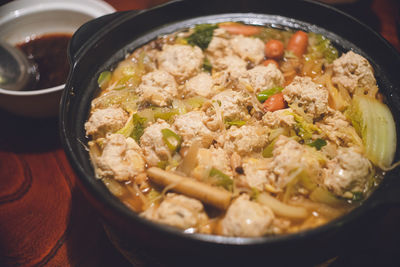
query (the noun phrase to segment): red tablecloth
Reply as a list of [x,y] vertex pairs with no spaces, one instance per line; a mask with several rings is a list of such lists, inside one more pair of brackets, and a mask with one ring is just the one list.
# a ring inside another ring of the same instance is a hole
[[[128,262],[122,257],[110,243],[105,235],[101,224],[94,211],[85,200],[76,184],[76,177],[67,161],[59,140],[57,119],[30,119],[18,117],[0,110],[0,251],[0,266],[114,266],[129,266]],[[359,10],[354,14],[365,20],[378,30],[390,43],[400,50],[399,40],[396,31],[396,19],[398,15],[399,5],[396,0],[375,0],[366,2],[365,10]],[[398,228],[400,224],[400,208],[392,208],[382,220],[381,227],[375,234],[378,246],[385,249],[396,245],[400,240]],[[118,10],[141,9],[163,2],[162,0],[148,1],[130,0],[107,0]]]

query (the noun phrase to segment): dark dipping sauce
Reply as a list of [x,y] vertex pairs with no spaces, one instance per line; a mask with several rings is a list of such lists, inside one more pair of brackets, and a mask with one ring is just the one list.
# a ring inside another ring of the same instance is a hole
[[57,33],[54,34],[49,34],[43,35],[24,43],[18,44],[17,47],[21,49],[28,57],[28,58],[34,62],[38,72],[38,81],[35,86],[24,89],[27,91],[43,89],[61,85],[66,81],[69,70],[69,65],[67,57],[67,50],[69,42],[73,34]]

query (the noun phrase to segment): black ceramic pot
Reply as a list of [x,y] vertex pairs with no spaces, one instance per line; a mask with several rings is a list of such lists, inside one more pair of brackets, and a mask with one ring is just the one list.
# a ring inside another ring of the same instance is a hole
[[[270,25],[274,27],[286,27],[321,33],[329,38],[339,50],[353,50],[367,58],[371,63],[376,71],[377,80],[397,123],[398,130],[400,111],[399,85],[400,55],[382,37],[363,24],[349,16],[331,7],[321,4],[308,1],[271,1],[239,0],[223,1],[177,1],[152,9],[139,12],[133,11],[113,14],[95,20],[85,25],[73,36],[69,50],[69,54],[72,67],[61,102],[60,121],[61,138],[69,160],[79,177],[79,184],[90,202],[95,206],[105,222],[107,231],[118,246],[126,252],[133,251],[141,251],[157,262],[163,262],[175,266],[179,264],[188,266],[233,265],[250,266],[254,264],[269,266],[314,264],[343,253],[354,250],[368,241],[376,219],[385,212],[386,206],[400,202],[400,179],[398,170],[388,172],[384,180],[376,191],[361,206],[350,213],[323,226],[310,230],[288,235],[254,238],[236,238],[196,234],[185,234],[176,229],[144,220],[130,210],[108,191],[101,181],[95,179],[88,153],[83,145],[87,143],[84,128],[84,123],[88,117],[91,101],[97,92],[97,78],[100,72],[114,66],[130,52],[158,36],[199,23],[212,23],[224,21],[240,21],[251,24]],[[399,159],[398,152],[395,160]]]

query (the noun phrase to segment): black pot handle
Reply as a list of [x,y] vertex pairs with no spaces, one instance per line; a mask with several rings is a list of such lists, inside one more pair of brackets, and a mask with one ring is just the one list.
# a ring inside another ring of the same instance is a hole
[[93,37],[95,36],[97,32],[112,21],[121,16],[129,12],[130,14],[135,13],[139,13],[140,11],[133,10],[129,11],[125,11],[117,12],[102,16],[92,20],[86,23],[79,28],[73,35],[69,45],[69,55],[71,63],[75,62],[77,56],[81,47]]

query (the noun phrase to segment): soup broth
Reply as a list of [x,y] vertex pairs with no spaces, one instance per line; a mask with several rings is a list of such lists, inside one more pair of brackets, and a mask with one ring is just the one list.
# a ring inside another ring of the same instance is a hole
[[49,88],[63,84],[67,78],[69,70],[69,65],[67,55],[67,50],[69,42],[73,34],[56,33],[54,34],[47,34],[17,45],[17,47],[23,51],[29,59],[33,61],[38,71],[38,81],[34,87],[26,88],[26,90],[37,90]]

